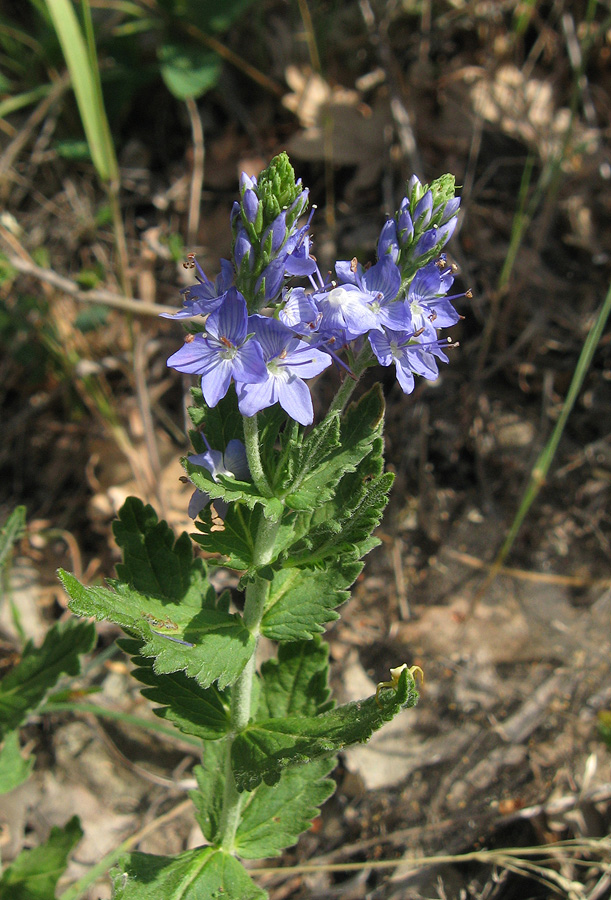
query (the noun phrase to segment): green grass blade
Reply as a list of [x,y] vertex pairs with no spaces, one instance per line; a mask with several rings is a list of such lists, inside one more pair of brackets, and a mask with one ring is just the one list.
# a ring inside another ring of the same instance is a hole
[[99,86],[99,75],[93,54],[89,51],[72,4],[69,0],[45,0],[47,8],[57,34],[71,78],[73,88],[93,162],[102,181],[118,181],[118,166]]
[[553,431],[544,449],[538,458],[531,472],[528,484],[518,510],[505,540],[490,572],[489,581],[493,579],[510,551],[527,514],[545,481],[567,421],[580,391],[611,310],[611,283],[606,296],[602,304],[597,317],[583,345],[571,383],[560,414]]
[[47,96],[52,89],[52,85],[46,84],[29,91],[27,91],[11,96],[0,102],[0,119],[3,119],[12,113],[20,109],[35,103]]
[[154,720],[146,720],[141,717],[100,706],[96,704],[76,701],[53,702],[52,697],[49,702],[35,711],[37,715],[55,714],[59,712],[66,711],[77,714],[90,714],[119,721],[125,724],[134,726],[158,733],[183,743],[190,744],[201,750],[202,742],[199,738],[179,732],[174,726],[168,726]]

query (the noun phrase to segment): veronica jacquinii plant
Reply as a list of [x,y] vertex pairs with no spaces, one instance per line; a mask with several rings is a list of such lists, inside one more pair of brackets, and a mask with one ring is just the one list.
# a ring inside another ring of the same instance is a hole
[[[412,177],[397,214],[382,227],[376,264],[365,269],[355,260],[336,262],[336,279],[324,279],[311,252],[310,219],[301,224],[309,193],[296,178],[286,154],[280,154],[257,179],[244,175],[232,213],[233,259],[221,261],[221,273],[212,283],[192,255],[187,265],[195,270],[197,283],[183,292],[183,308],[173,318],[190,321],[185,345],[167,360],[172,368],[202,377],[191,410],[195,451],[183,463],[195,490],[188,509],[199,532],[192,537],[213,558],[194,558],[187,534],[177,539],[151,508],[130,497],[113,528],[124,559],[109,587],[84,587],[68,572],[59,573],[76,614],[115,621],[130,636],[120,644],[133,658],[145,695],[160,705],[155,713],[202,740],[203,760],[192,797],[207,845],[170,858],[134,853],[125,856],[114,875],[115,897],[127,900],[172,896],[242,900],[265,897],[238,860],[272,857],[297,840],[335,787],[328,776],[342,747],[365,740],[403,708],[416,704],[415,667],[397,666],[373,697],[336,707],[328,694],[328,651],[320,636],[363,567],[362,558],[378,541],[372,535],[385,507],[393,475],[383,472],[383,399],[379,386],[347,407],[358,378],[370,365],[395,366],[398,381],[405,393],[414,389],[414,374],[435,380],[448,341],[436,332],[460,319],[448,296],[454,274],[441,251],[453,233],[459,204],[449,174],[427,186]],[[336,364],[345,376],[325,417],[313,428],[313,405],[307,381]],[[208,566],[225,566],[239,573],[240,599],[215,591],[208,578]],[[260,635],[278,643],[277,657],[257,667],[256,652]],[[309,288],[288,284],[293,276],[308,280]]]

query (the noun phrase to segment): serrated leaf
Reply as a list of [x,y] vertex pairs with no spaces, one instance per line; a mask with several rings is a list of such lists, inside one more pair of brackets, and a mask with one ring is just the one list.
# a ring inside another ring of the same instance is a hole
[[198,608],[202,605],[201,598],[205,593],[209,606],[214,606],[214,592],[207,580],[206,567],[201,559],[194,560],[191,542],[185,531],[176,540],[172,530],[165,521],[159,520],[154,509],[137,498],[129,497],[119,512],[119,517],[113,524],[113,532],[116,540],[123,552],[123,562],[117,565],[117,576],[140,593]]
[[225,759],[226,747],[225,742],[206,743],[203,754],[203,765],[195,767],[194,772],[198,785],[198,790],[191,791],[189,795],[194,804],[196,811],[196,816],[206,840],[213,844],[217,839],[222,809],[225,780]]
[[360,574],[363,566],[360,562],[339,559],[329,563],[326,570],[319,570],[300,568],[286,568],[274,573],[265,613],[262,620],[261,631],[268,638],[279,641],[294,641],[307,639],[323,631],[326,623],[336,620],[339,616],[334,609],[349,598],[348,588]]
[[415,705],[419,696],[412,676],[406,668],[401,674],[396,689],[382,692],[377,703],[375,697],[347,704],[313,717],[291,716],[283,718],[271,718],[250,723],[234,740],[231,753],[233,771],[238,791],[250,791],[263,781],[270,785],[277,783],[283,770],[339,751],[348,745],[367,741],[375,731],[392,718],[403,708]]
[[[393,473],[385,473],[376,477],[360,478],[361,466],[356,474],[347,476],[349,480],[339,496],[345,497],[344,506],[336,498],[318,511],[321,515],[313,517],[314,525],[306,535],[284,551],[282,565],[286,567],[315,566],[327,565],[329,560],[343,558],[347,561],[361,558],[380,541],[370,535],[379,523],[388,500],[388,495],[394,479]],[[369,458],[363,465],[369,464]]]
[[115,900],[152,900],[158,898],[182,900],[265,900],[267,894],[253,883],[245,869],[233,856],[211,847],[205,847],[185,852],[175,857],[154,856],[142,853],[132,853],[123,858],[112,873]]
[[278,718],[293,715],[314,716],[330,708],[328,681],[328,648],[318,636],[312,640],[280,644],[277,659],[270,659],[261,666],[262,689],[256,719]]
[[318,815],[320,805],[331,796],[335,789],[335,781],[326,777],[336,765],[336,757],[328,757],[282,772],[276,785],[261,784],[247,795],[241,811],[241,819],[236,836],[235,847],[238,855],[249,860],[277,856],[285,848],[295,843],[302,832],[308,829],[313,819]]
[[36,648],[30,640],[24,647],[20,662],[0,682],[0,737],[18,727],[43,700],[48,691],[54,686],[62,674],[77,676],[80,672],[80,655],[90,651],[95,641],[95,629],[92,624],[70,620],[55,625],[48,632],[41,647]]
[[[194,403],[188,410],[189,415],[196,429],[203,431],[210,446],[215,449],[224,451],[230,441],[236,439],[244,442],[243,420],[238,408],[236,391],[230,390],[226,395],[214,408],[207,407],[200,388],[192,388],[191,393]],[[203,452],[204,447],[197,445],[194,438],[194,444],[197,452]]]
[[[262,496],[254,485],[219,473],[215,480],[212,475],[205,467],[192,464],[185,458],[182,462],[189,478],[195,487],[207,494],[214,500],[222,500],[228,503],[242,503],[252,510],[256,505],[261,505],[265,511],[266,517],[272,521],[277,521],[282,514],[284,507],[281,501],[275,497],[267,498]],[[211,518],[200,514],[201,519],[208,522],[208,528],[212,523]]]
[[25,760],[20,753],[19,733],[16,729],[5,736],[3,745],[0,751],[0,794],[8,793],[26,781],[29,777],[35,761],[34,757]]
[[325,419],[305,436],[301,432],[301,442],[294,440],[291,449],[291,468],[297,477],[289,495],[291,499],[289,505],[294,505],[298,500],[299,487],[306,482],[308,474],[315,468],[325,464],[325,460],[339,445],[340,423],[339,413]]
[[194,541],[200,545],[205,551],[222,555],[219,560],[215,560],[216,564],[232,568],[241,571],[251,569],[254,561],[254,542],[262,512],[260,508],[252,510],[234,503],[228,510],[221,527],[216,525],[209,507],[203,510],[196,524],[201,533],[191,535]]
[[144,696],[156,703],[161,704],[161,708],[154,709],[154,713],[161,718],[171,722],[183,733],[194,735],[208,741],[220,740],[230,729],[229,700],[226,693],[214,687],[202,688],[196,680],[187,676],[183,671],[161,674],[155,673],[152,660],[139,655],[141,645],[139,641],[121,640],[117,643],[126,652],[132,656],[132,661],[136,667],[132,672],[133,677],[148,687],[140,691]]
[[33,849],[22,851],[4,871],[0,880],[0,896],[16,900],[54,900],[56,884],[67,866],[68,856],[83,836],[78,817],[74,815],[63,828],[52,827],[47,842]]
[[288,507],[300,510],[313,510],[329,500],[333,495],[338,484],[346,473],[354,471],[360,462],[371,452],[374,441],[379,437],[383,425],[384,401],[380,386],[376,385],[355,404],[351,405],[341,419],[339,440],[333,440],[333,429],[325,421],[318,427],[321,431],[323,446],[331,445],[327,455],[314,466],[316,455],[307,453],[309,442],[316,444],[318,436],[316,428],[304,441],[304,448],[299,448],[298,455],[306,454],[307,465],[299,469],[299,460],[296,464],[297,481],[286,497]]
[[217,681],[221,690],[235,681],[254,651],[255,639],[242,622],[241,616],[218,609],[203,608],[193,616],[193,607],[166,603],[156,598],[137,593],[125,584],[115,583],[116,590],[99,587],[85,587],[70,573],[59,570],[59,577],[71,599],[69,605],[76,614],[114,621],[130,634],[138,635],[143,641],[141,652],[144,657],[155,657],[154,668],[156,674],[183,671],[205,688]]

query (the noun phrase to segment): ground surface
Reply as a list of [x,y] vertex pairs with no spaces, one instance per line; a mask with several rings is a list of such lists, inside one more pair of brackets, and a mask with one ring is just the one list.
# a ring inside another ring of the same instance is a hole
[[[387,402],[386,458],[397,477],[380,539],[340,621],[329,630],[335,687],[341,700],[364,696],[404,660],[426,672],[420,703],[363,746],[343,754],[336,793],[311,831],[280,862],[367,862],[539,844],[610,833],[611,758],[597,730],[597,713],[611,705],[611,518],[611,341],[604,334],[564,433],[551,472],[500,573],[490,582],[488,570],[509,528],[535,461],[559,416],[582,346],[607,290],[611,250],[609,9],[602,4],[570,3],[536,4],[523,31],[509,3],[386,4],[311,5],[324,76],[312,74],[301,20],[292,5],[266,4],[253,27],[252,61],[281,87],[278,97],[226,63],[219,87],[198,101],[205,148],[200,218],[190,221],[199,260],[210,276],[230,249],[228,214],[240,169],[259,170],[275,152],[286,148],[317,206],[315,237],[320,268],[348,255],[371,260],[380,227],[413,170],[428,181],[447,171],[455,173],[463,198],[460,230],[449,247],[474,300],[462,300],[451,363],[434,385],[422,382],[409,398],[381,371]],[[0,171],[6,212],[1,221],[2,251],[12,264],[0,285],[3,419],[1,512],[25,502],[31,527],[14,563],[12,588],[26,634],[38,640],[67,607],[53,572],[62,565],[90,581],[111,574],[116,555],[109,524],[125,497],[134,493],[155,503],[177,529],[187,528],[188,487],[180,482],[186,386],[164,363],[181,339],[178,325],[112,308],[101,314],[83,289],[83,272],[97,272],[95,289],[120,293],[111,230],[100,215],[105,203],[88,163],[69,163],[54,150],[54,130],[67,129],[64,92],[35,119],[13,116],[1,137]],[[59,714],[34,720],[23,732],[26,746],[38,755],[35,776],[6,800],[1,813],[4,860],[43,839],[50,828],[77,812],[87,833],[68,874],[71,881],[127,836],[168,815],[143,835],[139,850],[172,854],[202,841],[185,799],[194,758],[187,746],[93,717]],[[122,175],[122,201],[134,294],[145,302],[175,307],[187,274],[172,253],[174,236],[184,235],[199,164],[186,111],[158,82],[131,105],[116,132]],[[557,855],[552,884],[482,863],[261,877],[273,898],[479,898],[608,897],[610,883],[599,866],[581,867]],[[100,686],[95,702],[150,718],[121,654],[104,653],[118,633],[102,625],[98,650],[83,680]],[[6,603],[0,621],[0,655],[9,662],[19,645]],[[248,45],[251,32],[244,22],[224,39],[234,51]],[[71,296],[49,276],[66,276],[81,292]],[[331,386],[320,381],[314,390],[321,409]],[[103,879],[88,896],[110,896]]]

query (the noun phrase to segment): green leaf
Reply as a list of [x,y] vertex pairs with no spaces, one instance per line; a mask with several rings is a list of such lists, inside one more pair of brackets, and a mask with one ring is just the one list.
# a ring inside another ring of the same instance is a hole
[[225,693],[213,687],[204,689],[194,680],[181,671],[172,673],[157,674],[154,670],[152,661],[139,655],[141,646],[140,642],[131,640],[120,640],[118,645],[130,655],[136,668],[131,673],[140,682],[149,686],[141,692],[147,698],[163,706],[154,710],[155,714],[161,718],[172,722],[183,733],[194,735],[208,741],[214,741],[223,737],[230,730],[229,702]]
[[189,795],[193,802],[196,810],[196,816],[205,837],[210,843],[214,843],[217,839],[221,816],[225,781],[225,742],[210,742],[205,745],[203,755],[203,765],[195,767],[194,773],[198,783],[198,790],[191,791]]
[[5,566],[10,556],[14,544],[21,538],[25,531],[26,523],[26,506],[18,506],[11,513],[0,531],[0,570]]
[[169,91],[179,100],[183,100],[201,97],[205,93],[217,84],[221,69],[221,59],[215,52],[200,46],[183,43],[166,43],[159,48],[160,73]]
[[49,630],[40,648],[35,648],[31,640],[24,646],[20,663],[0,681],[0,737],[18,727],[43,700],[48,691],[54,686],[61,675],[65,674],[74,676],[80,674],[80,661],[79,656],[91,650],[95,640],[95,629],[92,624],[70,620],[64,623],[58,623]]
[[122,580],[109,582],[114,589],[82,586],[74,576],[60,569],[59,576],[71,599],[70,607],[76,614],[111,620],[132,635],[138,635],[143,641],[141,656],[155,657],[154,672],[158,674],[183,671],[206,689],[216,680],[221,690],[236,679],[252,654],[255,640],[238,614],[230,614],[222,597],[217,601],[215,590],[207,580],[207,570],[202,559],[193,559],[192,544],[185,532],[175,542],[173,533],[166,523],[158,520],[154,510],[135,498],[129,498],[124,505],[114,526],[115,537],[124,554],[124,562],[116,567]]
[[254,550],[255,538],[262,514],[261,508],[250,510],[239,504],[232,504],[227,511],[222,526],[218,530],[209,506],[200,513],[200,521],[196,521],[196,526],[203,533],[193,534],[193,540],[209,553],[221,554],[220,558],[214,561],[216,565],[228,567],[240,571],[251,569],[255,563]]
[[288,495],[292,499],[292,503],[299,502],[298,486],[307,481],[307,476],[313,469],[325,464],[325,459],[339,447],[340,420],[339,413],[328,417],[310,431],[305,438],[300,433],[301,443],[298,438],[292,442],[290,463],[291,471],[296,474],[295,483],[288,489],[293,492]]
[[241,811],[241,820],[237,831],[235,846],[237,854],[243,858],[256,859],[277,856],[285,848],[295,843],[302,832],[308,829],[313,819],[318,815],[320,806],[335,791],[335,781],[326,777],[336,765],[335,757],[328,757],[282,772],[276,785],[261,784],[247,795]]
[[262,781],[270,785],[277,783],[283,770],[339,751],[348,745],[367,741],[375,730],[394,717],[402,708],[414,706],[419,698],[414,679],[406,667],[400,675],[396,690],[384,690],[376,701],[375,697],[345,705],[313,717],[292,716],[255,721],[250,724],[234,740],[231,753],[233,771],[238,791],[251,791]]
[[[313,520],[315,524],[307,534],[283,552],[283,567],[317,566],[328,565],[329,561],[342,557],[346,560],[361,558],[380,542],[370,535],[379,523],[388,500],[388,495],[395,476],[391,473],[361,478],[362,465],[353,476],[346,476],[348,480],[340,485],[336,498],[318,511]],[[363,465],[376,462],[369,457]],[[342,497],[345,501],[342,507]]]
[[[239,854],[251,858],[275,855],[283,848],[293,843],[317,813],[317,808],[334,790],[334,782],[323,780],[333,767],[334,759],[326,759],[313,764],[283,774],[279,783],[272,788],[261,785],[246,799],[237,838]],[[328,648],[318,639],[280,645],[277,659],[265,662],[261,669],[261,693],[259,703],[253,702],[258,718],[279,718],[289,715],[312,716],[329,709],[328,670]],[[225,744],[206,744],[204,751],[204,765],[196,770],[199,789],[191,794],[203,832],[208,841],[214,842],[217,838],[225,779]]]
[[292,715],[314,716],[329,709],[334,704],[329,701],[328,674],[328,648],[317,635],[316,639],[280,644],[277,658],[266,661],[261,668],[262,691],[256,719],[280,718]]
[[5,736],[4,743],[0,752],[0,794],[8,793],[29,779],[34,763],[34,757],[25,760],[20,754],[19,733],[16,729]]
[[285,568],[275,573],[272,581],[268,600],[262,622],[261,631],[268,638],[279,641],[293,641],[307,639],[317,633],[324,632],[324,624],[340,617],[334,610],[349,598],[348,588],[359,575],[363,567],[363,563],[338,559],[329,562],[327,569],[321,571],[303,568]]
[[64,828],[53,827],[45,844],[30,850],[22,851],[17,857],[5,870],[0,880],[0,896],[16,900],[54,900],[56,884],[67,866],[68,856],[83,836],[78,817],[74,816],[67,823]]
[[144,505],[138,498],[129,497],[119,512],[119,518],[113,524],[113,532],[116,540],[123,552],[123,563],[117,566],[117,576],[140,593],[198,608],[202,605],[201,598],[205,593],[207,606],[214,606],[214,591],[207,581],[207,573],[203,560],[194,560],[191,542],[185,531],[175,540],[173,531],[165,521],[159,520],[155,511],[150,505]]
[[[167,603],[155,597],[138,593],[123,583],[114,583],[115,590],[98,587],[83,587],[71,573],[59,569],[59,576],[70,598],[70,607],[76,614],[114,621],[130,634],[139,636],[143,641],[141,655],[155,658],[154,669],[157,674],[183,671],[203,687],[208,687],[216,680],[221,690],[235,681],[254,651],[255,639],[245,627],[239,614],[230,614],[220,609],[205,607],[194,614],[193,606],[180,603]],[[187,597],[192,597],[190,588]]]
[[[376,385],[357,402],[351,405],[341,419],[339,441],[336,436],[334,422],[325,421],[315,428],[305,440],[295,460],[295,469],[298,474],[296,482],[286,498],[287,506],[301,510],[315,509],[332,498],[336,487],[346,473],[355,471],[358,464],[372,451],[375,441],[380,435],[383,424],[384,402],[380,386]],[[315,465],[320,458],[318,447],[328,449],[325,457]]]
[[140,853],[132,853],[120,860],[119,865],[112,873],[115,900],[152,900],[157,898],[167,900],[239,900],[264,900],[268,895],[254,884],[243,867],[233,856],[211,847],[205,847],[185,852],[175,857],[163,857]]
[[[244,435],[242,417],[237,406],[237,396],[235,390],[230,390],[222,400],[213,408],[207,407],[200,388],[192,388],[191,393],[194,404],[187,410],[195,428],[199,431],[203,431],[210,445],[214,449],[224,451],[229,441],[236,439],[244,442]],[[191,434],[192,439],[197,453],[202,452],[206,449],[201,437],[197,441],[197,435]]]

